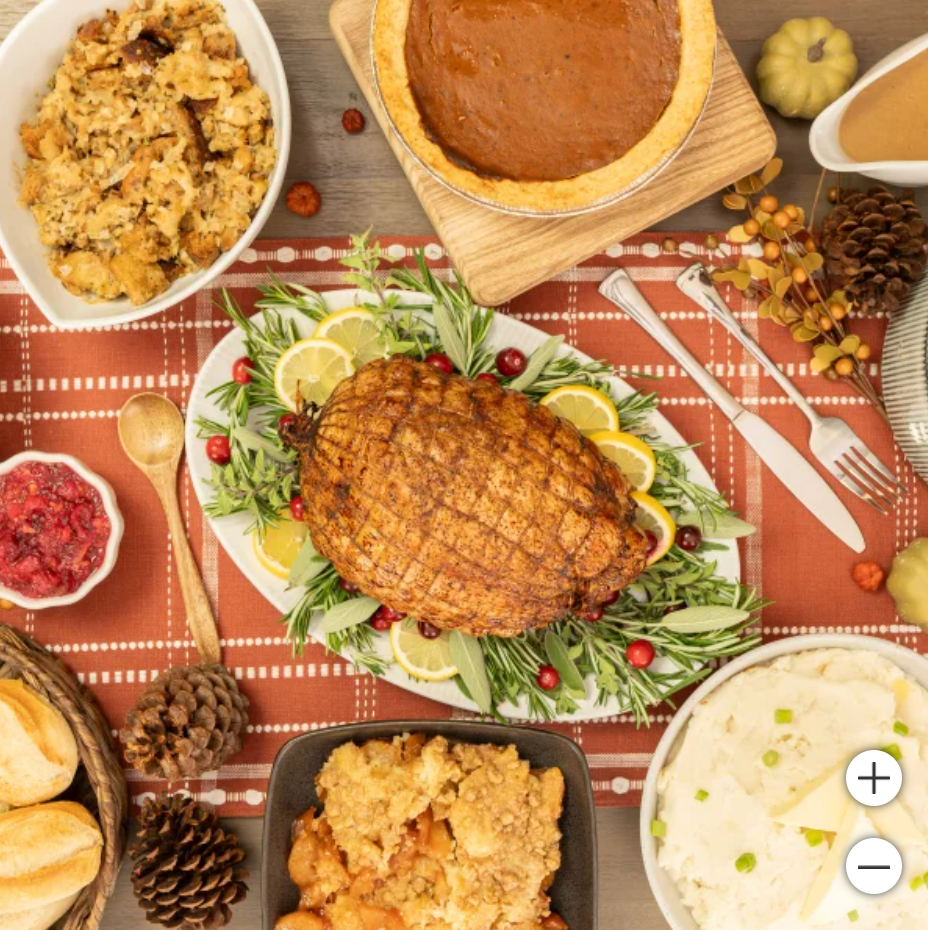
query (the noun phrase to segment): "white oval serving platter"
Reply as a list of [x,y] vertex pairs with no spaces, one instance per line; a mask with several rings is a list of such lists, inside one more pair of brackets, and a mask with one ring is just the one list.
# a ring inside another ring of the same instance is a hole
[[[225,417],[207,393],[229,379],[233,362],[244,354],[244,340],[238,329],[229,333],[214,349],[200,371],[191,392],[186,421],[186,444],[187,460],[195,490],[201,505],[208,503],[210,490],[206,483],[212,473],[203,440],[197,437],[196,419],[201,416],[223,422]],[[288,590],[287,582],[274,576],[261,566],[254,553],[251,538],[246,532],[252,521],[246,514],[209,521],[220,543],[238,567],[267,600],[283,615],[299,601],[300,590]],[[476,705],[463,695],[454,681],[430,683],[413,679],[393,663],[384,678],[393,684],[436,701],[464,710],[477,712]],[[488,338],[489,345],[498,349],[514,346],[529,355],[546,340],[547,334],[512,318],[496,313]],[[603,719],[625,711],[615,698],[599,704],[593,679],[587,681],[587,698],[575,713],[556,718],[563,722]],[[332,312],[372,301],[372,296],[356,289],[327,291],[321,295]],[[725,550],[714,553],[720,575],[733,581],[740,580],[741,573],[740,558],[736,541],[730,541]],[[653,428],[663,441],[673,446],[687,445],[686,441],[662,415],[655,413],[650,420]],[[715,484],[695,453],[688,451],[683,455],[692,479],[708,488],[715,488]],[[283,317],[299,320],[302,338],[310,337],[316,325],[298,311],[283,311]],[[528,720],[530,716],[526,707],[505,703],[498,708],[501,713],[511,719]],[[618,399],[634,393],[634,389],[620,378],[612,378],[611,384]],[[558,355],[573,355],[582,361],[591,361],[590,357],[563,344]],[[325,641],[318,631],[321,615],[311,623],[310,634],[319,642]],[[382,636],[379,644],[384,658],[392,657],[387,636]],[[422,295],[409,294],[411,302],[422,303]],[[669,664],[662,671],[673,670]]]

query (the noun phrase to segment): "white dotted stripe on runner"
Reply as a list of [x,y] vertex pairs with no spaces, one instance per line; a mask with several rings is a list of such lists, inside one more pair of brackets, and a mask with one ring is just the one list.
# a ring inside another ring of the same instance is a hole
[[[356,670],[351,666],[333,663],[289,666],[259,666],[237,667],[232,670],[233,676],[240,681],[264,680],[268,678],[294,678],[299,679],[357,677],[371,677],[367,671]],[[83,683],[92,686],[99,686],[146,683],[161,674],[162,669],[129,669],[125,670],[78,672],[78,679]],[[281,668],[295,670],[292,675],[281,674]],[[276,667],[277,673],[273,673]]]
[[[201,514],[202,526],[202,536],[200,566],[206,592],[215,616],[222,622],[219,612],[220,596],[219,569],[219,550],[218,541],[210,522],[205,516]],[[205,326],[201,326],[196,329],[196,369],[201,371],[215,344],[212,332]],[[201,290],[196,297],[196,320],[197,324],[209,322],[212,311],[212,299],[210,293]],[[189,477],[189,463],[185,460],[185,470]],[[221,638],[220,645],[225,645]]]
[[[29,419],[33,421],[75,420],[82,419],[113,419],[118,417],[119,409],[103,410],[35,411]],[[821,396],[813,395],[806,398],[809,403],[818,406],[859,406],[867,403],[866,399],[858,396]],[[703,396],[686,397],[675,397],[664,394],[659,397],[659,406],[704,406],[712,402]],[[754,394],[735,398],[746,406],[786,406],[792,403],[788,397],[759,397]],[[9,412],[0,416],[6,422],[18,421],[23,422],[26,418],[22,412]]]
[[[38,378],[30,382],[23,379],[0,380],[0,394],[49,393],[61,392],[71,394],[83,391],[116,391],[182,388],[184,395],[196,376],[184,371],[183,375],[173,374],[168,378],[151,374],[145,375],[128,375],[93,378]],[[755,364],[711,361],[704,367],[718,378],[753,378],[772,379],[771,375]],[[689,380],[689,375],[677,365],[647,364],[635,366],[629,362],[618,367],[619,374],[628,378],[638,374],[659,377],[665,379]],[[808,365],[790,363],[779,366],[790,378],[811,376]],[[876,377],[880,376],[880,366],[875,364],[870,366],[869,375]],[[846,396],[839,388],[833,396],[839,397]],[[549,314],[534,314],[546,318]],[[710,353],[712,338],[710,329]]]
[[[244,792],[229,792],[223,789],[214,787],[201,792],[193,792],[189,790],[188,781],[184,780],[185,788],[176,793],[211,805],[217,808],[227,804],[238,803],[245,803],[251,806],[258,807],[265,803],[268,794],[254,789],[249,789]],[[142,806],[146,801],[155,799],[156,793],[144,792],[133,798],[133,803],[138,806]]]
[[[85,651],[100,652],[167,648],[168,643],[164,640],[140,640],[138,641],[91,641],[83,643],[63,643],[53,644],[46,647],[53,651],[74,652]],[[238,638],[220,638],[221,647],[290,646],[289,640],[283,637],[240,637]],[[174,648],[181,649],[190,648],[194,645],[190,636],[172,641],[170,645]]]

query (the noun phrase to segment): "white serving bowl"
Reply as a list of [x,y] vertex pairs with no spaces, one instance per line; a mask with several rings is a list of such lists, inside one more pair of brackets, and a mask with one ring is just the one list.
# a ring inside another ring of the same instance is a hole
[[[642,798],[640,823],[642,854],[650,886],[663,915],[673,930],[699,930],[699,926],[683,903],[675,882],[658,864],[658,839],[651,835],[651,822],[657,818],[659,775],[678,752],[695,708],[720,686],[747,669],[766,664],[782,656],[821,649],[865,650],[877,653],[892,662],[923,686],[928,689],[928,660],[911,650],[888,641],[868,636],[844,634],[814,634],[788,638],[765,645],[730,662],[703,683],[678,711],[658,746],[648,771]],[[708,753],[713,747],[706,747]]]
[[240,54],[248,61],[255,81],[270,97],[279,157],[264,201],[246,232],[232,250],[223,254],[209,269],[177,279],[166,293],[141,307],[134,307],[127,298],[90,304],[69,293],[46,267],[47,248],[39,241],[38,228],[29,210],[19,206],[19,192],[26,156],[18,134],[22,123],[32,119],[81,24],[103,15],[108,8],[126,9],[132,0],[108,3],[104,0],[42,0],[20,21],[0,47],[0,85],[3,89],[3,105],[0,109],[0,245],[18,278],[38,307],[51,322],[62,329],[80,329],[139,320],[172,307],[200,290],[228,269],[257,236],[273,210],[285,178],[291,142],[291,113],[287,79],[275,41],[254,0],[222,0],[228,21],[239,42]]
[[848,107],[860,92],[880,78],[928,48],[928,33],[909,42],[885,58],[872,68],[845,94],[825,110],[813,123],[810,134],[810,143],[813,155],[818,163],[823,167],[836,172],[856,172],[886,183],[902,186],[928,186],[928,161],[902,161],[858,162],[851,159],[840,145],[839,131],[841,121]]
[[99,568],[73,593],[57,597],[37,598],[27,597],[0,584],[0,597],[29,610],[36,610],[72,604],[82,599],[110,574],[116,563],[120,545],[124,532],[124,520],[118,507],[114,490],[109,483],[72,456],[60,453],[47,453],[30,450],[18,454],[0,464],[0,476],[7,474],[24,462],[35,461],[67,465],[82,478],[99,492],[111,527],[103,561]]

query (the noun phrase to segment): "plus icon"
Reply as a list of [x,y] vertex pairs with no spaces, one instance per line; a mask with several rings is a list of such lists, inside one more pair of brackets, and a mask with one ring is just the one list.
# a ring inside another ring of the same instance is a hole
[[846,771],[846,784],[848,790],[857,802],[867,807],[880,807],[890,803],[897,797],[902,787],[903,773],[898,760],[886,751],[880,750],[869,750],[860,754],[853,759]]
[[881,781],[891,781],[892,779],[890,775],[877,775],[877,765],[876,761],[872,761],[872,773],[868,775],[864,775],[858,776],[858,781],[870,781],[872,788],[872,795],[876,797],[877,791],[877,783]]

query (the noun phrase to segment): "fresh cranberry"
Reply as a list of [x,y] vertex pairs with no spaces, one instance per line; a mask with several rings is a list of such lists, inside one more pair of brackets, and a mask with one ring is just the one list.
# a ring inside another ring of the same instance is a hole
[[651,642],[644,640],[638,640],[629,644],[626,651],[626,656],[630,665],[637,669],[646,669],[652,664],[655,658],[655,649]]
[[692,552],[698,549],[702,541],[702,533],[698,527],[691,525],[686,525],[681,527],[677,530],[676,537],[676,544],[685,551]]
[[278,422],[278,430],[282,431],[292,426],[296,419],[295,413],[288,413],[281,416]]
[[340,577],[340,586],[345,593],[354,594],[360,592],[360,587],[356,584]]
[[553,666],[547,665],[540,668],[537,675],[537,682],[540,688],[550,691],[557,687],[560,681],[560,675]]
[[610,593],[604,598],[600,602],[603,607],[611,606],[619,601],[621,595],[621,591],[617,590]]
[[649,559],[657,550],[659,545],[658,537],[650,531],[646,531],[645,534],[647,544],[646,555]]
[[373,616],[370,622],[373,627],[380,631],[388,630],[393,624],[405,619],[406,615],[402,613],[395,611],[385,605],[381,605]]
[[379,632],[384,632],[389,631],[392,625],[392,622],[381,614],[379,609],[372,617],[369,622],[370,622],[371,627]]
[[501,374],[506,377],[514,377],[519,375],[525,370],[527,362],[525,354],[518,349],[514,348],[509,348],[500,352],[496,358],[496,367]]
[[604,615],[604,610],[600,605],[588,611],[584,614],[584,618],[587,622],[594,623],[602,619]]
[[250,383],[252,379],[251,371],[254,367],[254,364],[250,358],[246,357],[242,357],[235,361],[232,370],[232,376],[234,381],[242,385]]
[[490,382],[498,385],[499,380],[497,376],[491,372],[484,372],[476,375],[476,380]]
[[441,634],[441,630],[432,624],[421,620],[418,624],[420,635],[429,640],[434,640],[439,638]]
[[231,459],[231,451],[230,442],[228,436],[222,435],[217,435],[210,438],[206,444],[206,453],[208,458],[217,465],[225,465],[229,463]]
[[447,355],[440,353],[432,353],[425,358],[426,363],[445,373],[451,375],[454,371],[454,367],[452,361]]
[[294,521],[299,522],[303,522],[304,512],[304,503],[301,496],[294,496],[290,502],[289,507],[291,515]]

